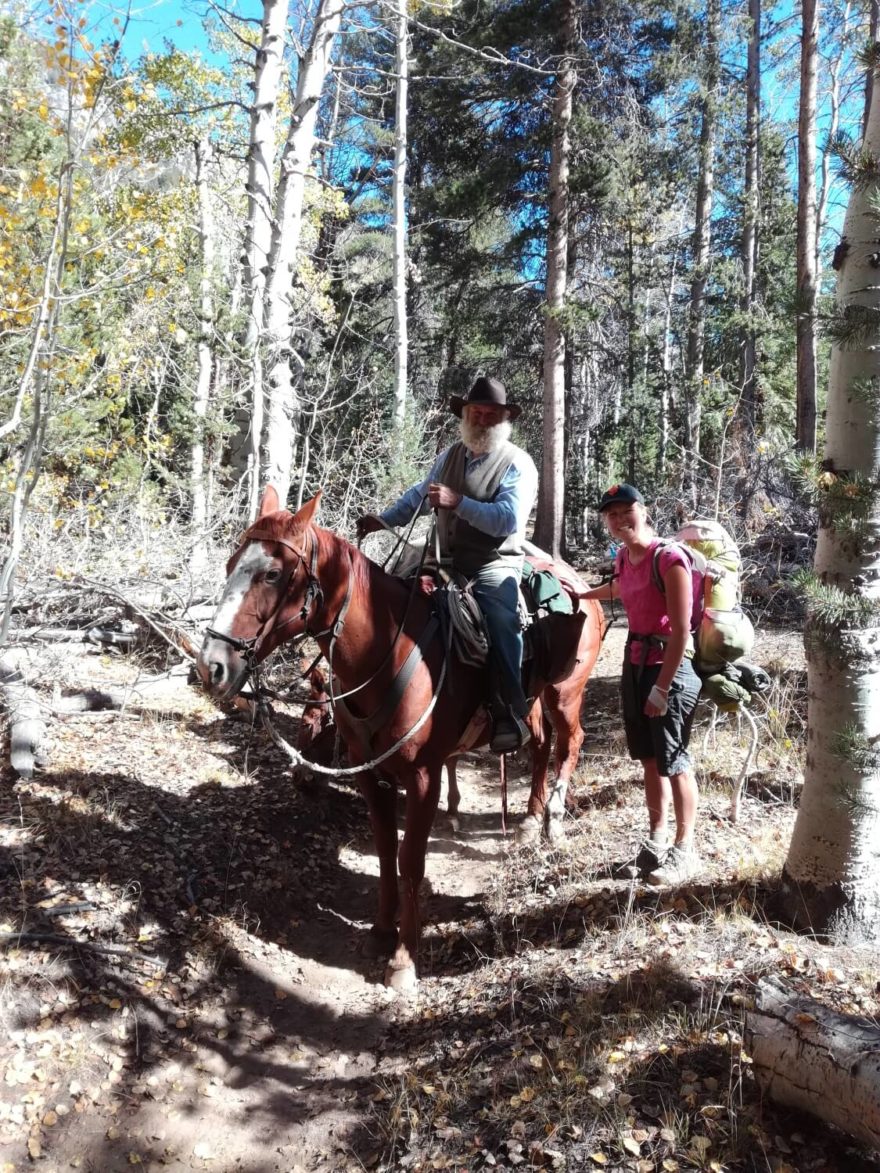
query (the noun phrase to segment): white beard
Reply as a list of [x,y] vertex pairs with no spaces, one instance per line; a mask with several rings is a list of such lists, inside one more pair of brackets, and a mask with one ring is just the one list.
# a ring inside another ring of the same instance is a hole
[[510,420],[504,420],[494,426],[482,426],[470,423],[463,414],[460,424],[460,433],[461,439],[467,448],[476,455],[482,455],[495,451],[510,438],[512,427]]

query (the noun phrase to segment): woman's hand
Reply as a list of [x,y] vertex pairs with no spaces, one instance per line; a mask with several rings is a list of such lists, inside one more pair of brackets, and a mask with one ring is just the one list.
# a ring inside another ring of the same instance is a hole
[[657,717],[665,715],[668,709],[668,697],[669,689],[660,687],[655,684],[651,689],[644,708],[645,715],[649,717]]

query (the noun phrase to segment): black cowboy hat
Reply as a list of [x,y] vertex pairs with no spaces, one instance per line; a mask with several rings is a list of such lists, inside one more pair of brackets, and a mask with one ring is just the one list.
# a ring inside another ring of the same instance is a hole
[[494,377],[482,376],[477,378],[466,397],[450,396],[450,409],[453,414],[460,418],[464,407],[470,405],[481,405],[501,407],[507,409],[511,421],[516,419],[521,413],[521,407],[507,401],[507,393],[504,384]]

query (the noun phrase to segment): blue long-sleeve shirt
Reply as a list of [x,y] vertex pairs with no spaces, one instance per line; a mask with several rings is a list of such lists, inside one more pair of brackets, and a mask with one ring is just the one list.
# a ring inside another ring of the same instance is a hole
[[[538,472],[531,458],[524,450],[515,447],[513,460],[503,476],[494,500],[483,502],[464,496],[453,512],[475,528],[491,536],[502,538],[515,534],[521,543],[525,538],[526,525],[537,494]],[[439,476],[449,452],[448,447],[436,459],[425,479],[405,492],[397,501],[379,516],[390,526],[401,526],[410,521],[416,512],[423,514],[430,511],[427,495],[429,484],[439,481]],[[475,455],[467,452],[466,471],[470,471],[482,460],[486,459],[486,454]]]

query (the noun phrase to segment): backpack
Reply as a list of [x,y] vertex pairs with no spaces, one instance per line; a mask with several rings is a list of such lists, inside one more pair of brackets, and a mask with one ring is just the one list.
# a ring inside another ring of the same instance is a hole
[[655,553],[652,566],[652,579],[661,592],[665,593],[659,567],[659,558],[663,548],[674,544],[685,554],[693,571],[703,577],[702,613],[694,624],[695,653],[694,666],[700,674],[713,674],[720,665],[732,662],[750,653],[754,640],[754,630],[750,621],[740,607],[740,588],[739,577],[742,561],[738,546],[728,532],[717,522],[705,519],[695,519],[685,524],[672,539],[662,539]]

